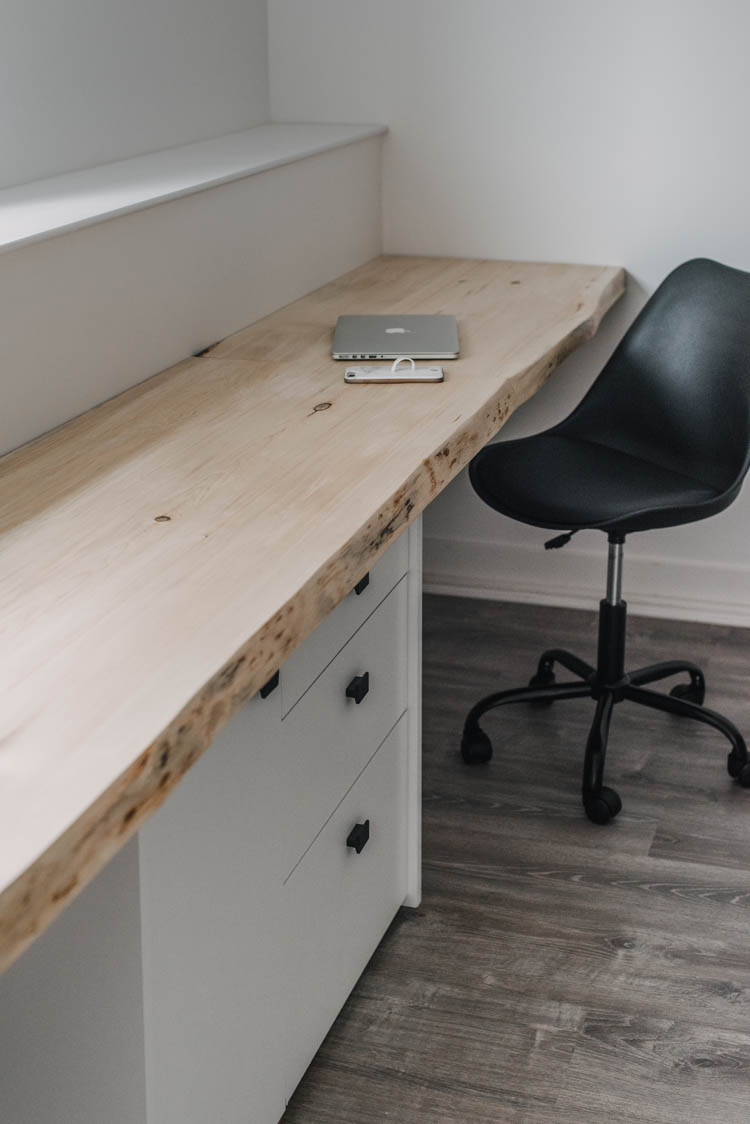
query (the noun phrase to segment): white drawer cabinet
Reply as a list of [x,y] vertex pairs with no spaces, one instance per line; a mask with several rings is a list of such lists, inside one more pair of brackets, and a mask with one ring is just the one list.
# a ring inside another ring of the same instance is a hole
[[[264,699],[257,696],[237,714],[128,849],[128,861],[120,857],[0,981],[0,1037],[8,1042],[25,1026],[33,1042],[36,1023],[43,1051],[20,1066],[13,1050],[0,1055],[4,1124],[274,1124],[399,905],[419,902],[421,539],[417,523],[378,561],[362,594],[351,593],[280,670],[280,686]],[[346,843],[353,826],[369,821],[371,834],[359,853]],[[91,978],[91,946],[98,947],[97,932],[107,946],[99,950],[107,975]],[[370,686],[359,703],[347,695],[347,686],[367,672]],[[76,927],[93,939],[71,942]],[[91,1042],[87,1049],[71,1050],[74,1042]]]
[[[146,1055],[158,1060],[146,1078],[153,1124],[273,1124],[400,904],[418,901],[419,785],[420,526],[416,526],[394,546],[395,558],[383,557],[372,603],[363,602],[339,616],[335,630],[327,619],[292,658],[295,705],[284,692],[289,667],[280,668],[280,686],[265,699],[256,698],[237,715],[167,804],[141,832],[145,1016],[147,1028]],[[346,841],[352,826],[369,818],[372,834],[359,855]],[[369,674],[369,689],[359,703],[345,693],[353,678]],[[308,646],[322,664],[318,669],[305,651]]]

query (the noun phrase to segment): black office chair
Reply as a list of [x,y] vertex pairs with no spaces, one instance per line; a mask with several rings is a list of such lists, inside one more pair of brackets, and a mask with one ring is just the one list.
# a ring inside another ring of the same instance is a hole
[[[600,603],[597,667],[562,649],[545,650],[529,686],[495,693],[477,703],[466,717],[461,746],[462,758],[471,765],[490,760],[492,744],[477,722],[486,711],[522,700],[541,705],[568,698],[592,697],[598,702],[585,753],[582,794],[586,815],[596,824],[607,824],[622,808],[618,793],[602,785],[608,732],[614,704],[625,700],[701,721],[721,731],[729,740],[728,774],[750,788],[750,766],[745,741],[731,721],[704,707],[705,683],[701,669],[691,661],[671,660],[626,673],[624,666],[626,604],[621,598],[623,544],[628,533],[698,521],[724,510],[737,496],[750,462],[750,274],[704,259],[686,262],[671,273],[652,296],[578,407],[561,423],[538,435],[485,447],[470,463],[470,479],[479,496],[497,511],[529,525],[568,531],[544,545],[562,547],[579,529],[596,528],[608,534],[609,556],[606,596]],[[667,694],[647,689],[645,685],[685,671],[690,678]],[[567,668],[578,680],[556,683],[554,664]]]

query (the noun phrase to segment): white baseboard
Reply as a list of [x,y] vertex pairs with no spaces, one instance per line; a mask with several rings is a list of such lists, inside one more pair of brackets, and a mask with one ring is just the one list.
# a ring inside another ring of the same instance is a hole
[[[429,593],[590,609],[595,610],[604,592],[606,575],[606,551],[581,551],[570,547],[545,553],[543,547],[441,538],[424,538],[424,590]],[[637,615],[750,627],[750,566],[639,556],[626,551],[623,590],[629,611]]]

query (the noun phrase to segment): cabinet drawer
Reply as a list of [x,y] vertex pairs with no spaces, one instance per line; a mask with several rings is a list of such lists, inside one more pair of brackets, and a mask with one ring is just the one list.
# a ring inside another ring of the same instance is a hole
[[323,621],[284,665],[281,674],[282,709],[284,714],[289,711],[337,653],[408,570],[408,534],[403,534],[374,565],[368,575],[369,580],[359,594],[353,589]]
[[[285,878],[406,708],[407,702],[407,582],[403,578],[337,655],[307,693],[282,721],[277,763],[279,792],[285,814],[277,843],[284,853]],[[370,688],[359,704],[345,693],[350,684],[367,674]]]
[[[283,909],[290,998],[285,1045],[290,1096],[406,895],[407,783],[406,720],[404,716],[385,741],[286,882]],[[346,844],[353,826],[369,820],[369,839],[360,854]]]

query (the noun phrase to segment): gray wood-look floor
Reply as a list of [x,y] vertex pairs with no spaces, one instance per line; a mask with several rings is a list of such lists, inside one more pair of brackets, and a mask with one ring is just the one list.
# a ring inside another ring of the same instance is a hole
[[[619,791],[625,808],[613,825],[600,829],[584,819],[579,795],[582,752],[594,705],[588,700],[567,701],[542,710],[516,706],[496,712],[482,723],[494,741],[495,757],[489,766],[468,769],[456,752],[463,716],[473,701],[492,690],[526,682],[543,647],[566,646],[593,661],[596,623],[592,613],[428,596],[424,612],[424,890],[421,908],[400,912],[291,1101],[283,1124],[356,1124],[392,1120],[404,1124],[446,1124],[452,1122],[748,1124],[750,1120],[750,792],[731,784],[725,770],[726,742],[707,727],[624,703],[615,707],[606,780]],[[750,630],[640,619],[630,619],[628,667],[683,655],[702,664],[708,680],[707,705],[724,712],[750,733]]]

